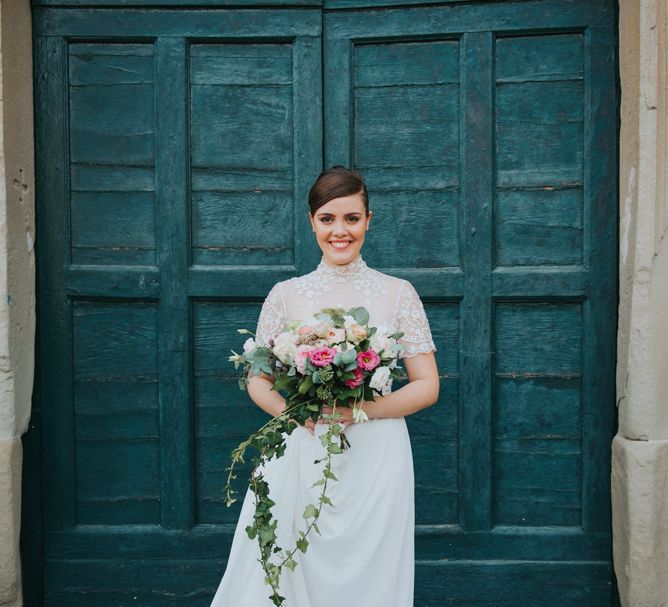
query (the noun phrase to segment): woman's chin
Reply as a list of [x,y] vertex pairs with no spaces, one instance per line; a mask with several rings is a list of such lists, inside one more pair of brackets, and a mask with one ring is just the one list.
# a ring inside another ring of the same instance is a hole
[[328,252],[328,256],[337,263],[346,263],[353,260],[357,256],[359,249],[350,245],[343,249],[338,249],[332,245],[328,243],[327,246]]

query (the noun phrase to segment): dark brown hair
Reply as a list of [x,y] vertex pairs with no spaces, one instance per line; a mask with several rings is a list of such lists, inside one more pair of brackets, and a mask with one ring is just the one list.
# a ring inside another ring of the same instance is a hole
[[363,177],[359,172],[354,169],[348,169],[340,165],[335,165],[320,174],[311,188],[309,194],[308,203],[310,208],[310,212],[314,215],[318,209],[331,200],[359,193],[362,195],[367,217],[369,213],[368,191]]

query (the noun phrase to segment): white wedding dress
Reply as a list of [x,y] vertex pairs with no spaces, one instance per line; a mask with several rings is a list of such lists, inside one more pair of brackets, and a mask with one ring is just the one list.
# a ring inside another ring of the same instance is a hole
[[[283,566],[279,593],[286,598],[284,607],[412,607],[414,584],[414,478],[412,454],[405,417],[373,419],[346,427],[345,432],[351,445],[344,453],[332,455],[332,470],[339,480],[328,482],[326,492],[333,505],[324,504],[317,522],[321,535],[312,528],[307,537],[309,544],[305,553],[297,550],[293,558],[299,563],[293,571]],[[348,309],[354,306],[366,306],[370,316],[369,325],[386,327],[405,334],[400,340],[406,357],[436,350],[422,303],[411,282],[371,269],[359,255],[345,266],[331,266],[322,259],[315,271],[277,283],[270,291],[262,307],[256,333],[257,342],[265,346],[269,337],[278,333],[286,321],[296,319],[304,320],[322,308],[338,305]],[[287,438],[284,456],[270,460],[262,469],[275,505],[270,508],[277,522],[277,544],[284,549],[293,549],[300,530],[306,530],[307,522],[303,517],[304,507],[311,502],[318,507],[322,486],[311,487],[321,477],[325,461],[314,465],[314,460],[323,458],[326,452],[318,436],[326,431],[326,424],[318,424],[315,436],[300,425]],[[257,538],[250,540],[245,529],[252,524],[255,502],[254,492],[247,488],[225,572],[210,607],[272,607],[271,587],[265,583]]]

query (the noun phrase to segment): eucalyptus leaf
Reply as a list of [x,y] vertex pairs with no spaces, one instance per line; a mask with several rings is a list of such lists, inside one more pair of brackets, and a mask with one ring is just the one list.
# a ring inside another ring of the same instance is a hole
[[369,320],[369,314],[367,310],[363,307],[358,307],[354,308],[350,314],[355,319],[358,324],[363,325],[367,325]]

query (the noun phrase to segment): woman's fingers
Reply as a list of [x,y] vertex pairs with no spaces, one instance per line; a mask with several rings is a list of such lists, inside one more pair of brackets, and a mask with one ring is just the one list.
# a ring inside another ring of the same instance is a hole
[[[312,419],[308,418],[303,426],[312,434],[314,434],[314,423]],[[290,417],[290,421],[293,421],[295,424],[300,425],[295,419],[291,418]]]

